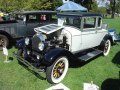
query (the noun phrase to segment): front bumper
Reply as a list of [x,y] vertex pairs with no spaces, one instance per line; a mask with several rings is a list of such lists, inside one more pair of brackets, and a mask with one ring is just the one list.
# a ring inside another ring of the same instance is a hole
[[35,67],[35,63],[31,63],[20,56],[18,56],[15,52],[14,55],[17,59],[18,61],[22,63],[26,66],[31,70],[32,70],[37,73],[45,72],[45,66],[37,67]]

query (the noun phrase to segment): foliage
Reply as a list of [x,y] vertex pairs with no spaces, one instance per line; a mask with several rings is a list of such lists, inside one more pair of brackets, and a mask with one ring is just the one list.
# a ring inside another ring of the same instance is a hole
[[56,10],[54,9],[62,4],[62,2],[61,1],[51,0],[0,0],[0,9],[5,12],[17,11],[30,10]]
[[119,13],[120,13],[120,0],[118,0],[117,4],[116,5],[116,12]]
[[74,0],[75,2],[80,4],[85,7],[89,9],[87,10],[91,10],[91,4],[94,2],[91,0]]
[[98,6],[96,2],[94,2],[91,4],[91,8],[90,12],[96,12],[100,13],[104,15],[106,14],[106,8],[104,7],[99,7],[98,9]]
[[96,2],[94,2],[91,4],[91,8],[90,12],[98,12],[98,6]]
[[15,2],[14,1],[16,0],[0,0],[0,8],[5,11],[6,11],[6,12],[15,8],[14,6]]
[[104,15],[106,14],[106,8],[104,7],[99,7],[98,10],[98,12]]

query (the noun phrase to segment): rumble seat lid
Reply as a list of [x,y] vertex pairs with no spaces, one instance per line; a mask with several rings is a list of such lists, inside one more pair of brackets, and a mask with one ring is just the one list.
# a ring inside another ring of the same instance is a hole
[[35,32],[41,32],[47,34],[49,34],[59,30],[63,28],[62,26],[58,26],[57,24],[50,24],[48,25],[47,25],[35,28],[34,29]]

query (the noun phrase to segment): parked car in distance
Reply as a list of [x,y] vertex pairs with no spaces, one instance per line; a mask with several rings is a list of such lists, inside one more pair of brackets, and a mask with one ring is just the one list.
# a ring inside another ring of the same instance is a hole
[[15,15],[16,13],[16,18],[14,19],[5,20],[4,17],[2,21],[0,21],[0,51],[4,45],[5,46],[8,47],[11,42],[14,39],[23,37],[32,36],[35,34],[34,29],[36,27],[44,25],[51,23],[53,23],[57,22],[56,19],[57,21],[56,16],[56,12],[54,11],[25,11],[21,12],[16,12]]
[[72,62],[70,61],[75,62],[76,60],[85,62],[98,55],[102,54],[106,57],[108,55],[113,41],[111,35],[109,35],[108,31],[107,26],[106,24],[102,24],[102,18],[101,14],[85,12],[60,12],[62,13],[58,13],[58,24],[51,24],[35,28],[36,34],[32,37],[31,38],[27,37],[18,41],[17,45],[18,49],[17,53],[16,55],[19,63],[23,62],[22,63],[28,66],[31,66],[34,71],[38,71],[39,72],[41,71],[46,73],[46,77],[49,83],[57,83],[61,82],[66,75],[69,65]]

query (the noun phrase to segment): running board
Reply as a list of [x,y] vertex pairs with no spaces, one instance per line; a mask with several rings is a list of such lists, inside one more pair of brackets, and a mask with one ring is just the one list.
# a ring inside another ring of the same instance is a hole
[[103,51],[94,49],[94,50],[89,52],[82,56],[78,57],[79,60],[83,61],[87,61],[91,59],[92,58],[97,57],[95,56],[99,55],[103,53]]

